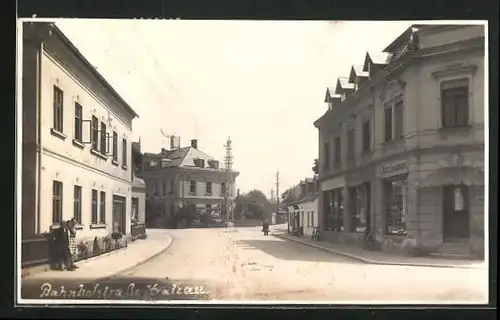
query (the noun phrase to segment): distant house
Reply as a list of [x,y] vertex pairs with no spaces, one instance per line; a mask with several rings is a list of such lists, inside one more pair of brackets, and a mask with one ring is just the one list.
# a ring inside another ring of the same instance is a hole
[[190,146],[178,148],[172,144],[170,150],[163,149],[159,154],[147,153],[143,154],[142,175],[147,187],[147,198],[156,214],[167,220],[171,220],[180,208],[190,207],[200,213],[209,213],[213,215],[224,215],[224,205],[226,200],[230,201],[234,200],[236,192],[235,181],[239,173],[233,170],[229,175],[225,169],[221,167],[219,161],[198,149],[198,140],[192,140]]
[[312,234],[313,228],[318,226],[318,194],[316,181],[312,178],[307,178],[302,181],[293,189],[299,189],[299,200],[288,204],[289,225],[289,229],[302,227],[305,236],[311,236]]

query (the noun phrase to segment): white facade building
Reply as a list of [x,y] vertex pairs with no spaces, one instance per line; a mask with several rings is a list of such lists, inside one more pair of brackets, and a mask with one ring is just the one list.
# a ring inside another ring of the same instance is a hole
[[293,204],[288,207],[290,225],[288,226],[293,226],[294,218],[299,219],[294,223],[297,223],[299,227],[303,228],[304,236],[312,236],[312,234],[314,227],[318,227],[319,218],[318,213],[318,194],[314,193],[307,196],[297,203]]
[[131,227],[132,167],[131,159],[132,121],[137,115],[132,109],[81,54],[56,26],[48,23],[24,23],[23,56],[23,213],[23,238],[49,231],[62,221],[77,218],[80,239],[104,236],[116,231],[129,235]]

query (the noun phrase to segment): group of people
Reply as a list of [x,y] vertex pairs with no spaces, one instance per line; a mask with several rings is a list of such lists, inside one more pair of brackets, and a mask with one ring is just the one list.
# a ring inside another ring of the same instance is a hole
[[63,271],[63,270],[72,271],[78,268],[75,263],[75,259],[77,254],[76,233],[76,221],[74,218],[70,220],[61,222],[60,227],[53,231],[51,251],[52,263],[55,269]]

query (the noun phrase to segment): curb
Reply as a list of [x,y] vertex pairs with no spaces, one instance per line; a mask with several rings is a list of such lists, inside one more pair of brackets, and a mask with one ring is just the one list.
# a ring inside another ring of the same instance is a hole
[[275,237],[283,239],[288,240],[325,251],[347,257],[367,264],[380,265],[412,266],[423,267],[449,268],[475,269],[480,269],[477,267],[469,266],[438,264],[415,263],[399,262],[389,262],[377,261],[360,257],[356,255],[330,248],[326,248],[321,246],[291,238],[280,234],[270,233]]
[[131,266],[127,266],[126,268],[119,270],[113,274],[99,279],[100,280],[105,280],[118,276],[131,270],[135,268],[152,260],[165,252],[170,248],[173,243],[173,240],[171,235],[166,235],[169,239],[165,247],[156,253],[151,256],[150,256],[139,261]]

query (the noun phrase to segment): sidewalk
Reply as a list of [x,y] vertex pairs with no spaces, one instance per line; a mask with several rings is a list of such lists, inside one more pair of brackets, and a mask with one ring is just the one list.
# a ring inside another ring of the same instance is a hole
[[46,270],[46,267],[26,273],[23,269],[23,281],[27,280],[48,279],[88,279],[86,280],[95,279],[107,278],[126,271],[144,263],[164,252],[172,245],[172,238],[165,230],[157,229],[147,229],[148,238],[134,241],[129,243],[128,247],[121,249],[99,256],[82,261],[77,264],[79,268],[73,272],[50,270]]
[[454,268],[482,269],[487,267],[485,261],[453,260],[430,257],[411,257],[393,256],[380,252],[368,251],[357,247],[331,243],[324,241],[315,241],[305,236],[300,238],[293,236],[289,236],[286,229],[276,228],[271,232],[273,236],[292,241],[344,256],[363,262],[371,264],[386,265],[414,266],[429,267]]

